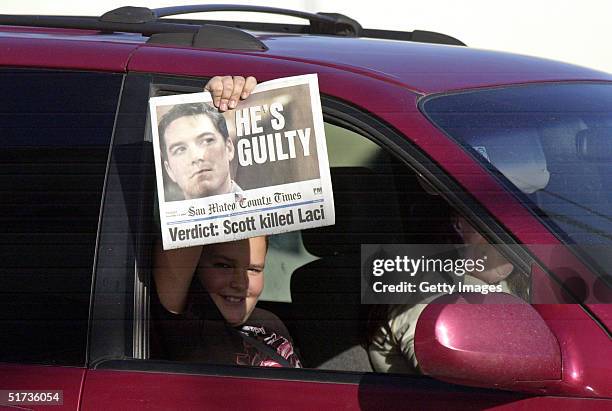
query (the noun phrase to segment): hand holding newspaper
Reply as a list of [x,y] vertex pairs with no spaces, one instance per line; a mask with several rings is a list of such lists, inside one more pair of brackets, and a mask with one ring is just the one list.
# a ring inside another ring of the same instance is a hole
[[335,220],[333,197],[316,73],[274,80],[259,84],[248,99],[238,103],[236,109],[221,113],[212,105],[211,95],[207,92],[150,98],[150,110],[163,247],[170,249],[222,242],[334,224]]

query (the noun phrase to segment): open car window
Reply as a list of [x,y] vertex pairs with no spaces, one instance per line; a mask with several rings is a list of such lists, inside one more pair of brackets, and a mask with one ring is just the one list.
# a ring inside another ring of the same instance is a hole
[[[270,236],[265,268],[265,287],[256,307],[276,315],[283,323],[305,368],[345,371],[376,371],[414,374],[415,370],[379,367],[370,350],[377,327],[386,327],[392,313],[391,308],[361,304],[361,244],[460,244],[463,240],[455,227],[453,208],[442,198],[427,191],[423,178],[378,144],[358,133],[330,123],[325,123],[336,212],[336,225]],[[194,313],[173,320],[182,322],[180,327],[163,328],[170,321],[158,308],[153,310],[151,358],[192,362],[215,362],[217,357],[209,352],[172,357],[172,345],[181,344],[181,334],[185,328],[200,327],[199,338],[212,338]],[[190,293],[196,296],[207,293],[202,282],[194,277]],[[514,290],[526,291],[527,281],[509,286]],[[527,276],[517,270],[518,279]],[[152,297],[152,304],[160,304]]]
[[[256,320],[267,324],[259,335],[269,336],[268,329],[281,331],[304,368],[318,370],[397,373],[397,369],[374,368],[369,350],[374,330],[389,320],[390,306],[375,307],[361,302],[361,244],[461,244],[463,240],[454,226],[455,207],[434,189],[424,176],[413,169],[415,165],[390,149],[398,136],[375,135],[351,124],[352,117],[341,118],[328,115],[325,124],[336,213],[336,225],[269,237],[264,273],[264,287],[256,306]],[[203,317],[215,311],[207,294],[207,285],[192,273],[187,304],[190,310],[171,312],[162,307],[153,273],[155,246],[159,241],[152,146],[147,128],[147,97],[155,95],[200,91],[206,81],[198,79],[152,78],[142,75],[132,75],[124,93],[125,104],[118,117],[108,180],[109,184],[103,217],[98,264],[91,357],[98,367],[114,367],[113,358],[131,358],[147,361],[121,365],[144,367],[166,371],[207,372],[209,365],[232,365],[234,376],[246,372],[242,365],[290,364],[297,365],[294,359],[253,361],[259,349],[244,352],[244,343],[217,314],[215,326],[206,325]],[[222,271],[234,267],[228,261],[207,261],[205,268]],[[217,339],[220,333],[231,333],[233,343]],[[258,333],[259,324],[247,324],[249,332]],[[244,296],[226,295],[230,304]],[[249,264],[242,262],[238,266],[250,272]],[[342,378],[351,374],[339,373],[332,378]],[[117,318],[123,319],[122,327],[117,327]],[[482,241],[492,236],[482,233]],[[219,361],[218,352],[224,352],[223,359]],[[475,217],[465,215],[466,223]],[[246,346],[257,346],[249,339]],[[283,342],[276,347],[289,347]],[[256,371],[269,375],[260,368]]]

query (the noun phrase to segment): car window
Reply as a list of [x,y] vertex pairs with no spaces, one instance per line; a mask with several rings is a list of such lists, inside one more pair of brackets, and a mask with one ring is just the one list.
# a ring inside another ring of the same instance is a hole
[[[297,348],[304,367],[327,370],[401,372],[396,368],[373,367],[368,351],[376,328],[385,326],[391,320],[389,306],[375,306],[361,303],[361,244],[399,244],[406,243],[429,244],[461,244],[463,240],[451,216],[456,214],[445,200],[425,189],[422,177],[384,148],[362,134],[327,122],[325,126],[336,212],[336,225],[270,236],[265,272],[265,288],[257,306],[278,316],[286,326]],[[151,358],[192,362],[211,361],[210,353],[197,353],[189,356],[171,357],[171,346],[180,344],[182,331],[178,328],[203,327],[191,311],[188,317],[180,318],[181,326],[166,327],[173,320],[164,315],[153,319],[153,341]],[[525,290],[528,285],[525,274],[517,270],[509,290]],[[478,241],[481,248],[489,243],[463,218],[464,231],[470,233],[471,241]],[[195,279],[191,291],[195,295],[204,291]],[[512,265],[501,262],[499,270],[513,271]],[[199,339],[203,337],[207,330],[202,329]],[[526,293],[515,292],[522,297],[526,297]],[[492,246],[489,255],[496,251]],[[388,350],[398,350],[397,346]]]
[[[454,225],[455,208],[411,167],[401,154],[392,151],[401,136],[378,132],[378,127],[362,128],[366,117],[343,106],[342,110],[348,110],[342,118],[331,116],[325,118],[336,213],[336,225],[269,237],[264,291],[257,303],[259,325],[244,324],[238,329],[223,322],[226,316],[213,299],[221,297],[231,304],[241,295],[209,295],[201,273],[207,270],[218,273],[231,268],[227,261],[209,261],[189,274],[188,297],[182,309],[170,311],[161,303],[155,271],[159,235],[151,138],[146,125],[148,97],[152,95],[200,91],[206,81],[199,79],[184,79],[134,74],[127,77],[117,123],[103,213],[96,281],[90,359],[97,368],[142,367],[164,371],[209,373],[211,364],[268,365],[298,364],[293,357],[277,361],[264,359],[252,338],[244,339],[239,334],[266,340],[283,353],[297,353],[302,367],[340,371],[374,371],[368,350],[373,332],[389,320],[389,306],[361,304],[361,244],[459,244],[463,241]],[[246,369],[226,366],[224,373],[242,376]],[[485,243],[501,233],[471,236]],[[421,152],[409,161],[428,161]],[[510,290],[528,287],[519,280]],[[292,338],[289,346],[279,335]],[[121,362],[126,358],[150,361]],[[248,268],[249,275],[258,276],[256,270]],[[262,368],[251,372],[271,374]],[[323,103],[333,105],[334,101],[324,98]],[[378,124],[374,118],[367,117],[373,125]],[[470,216],[464,216],[465,222],[471,224]],[[264,321],[271,327],[259,327]],[[382,372],[398,372],[376,368]]]
[[457,93],[429,98],[423,104],[423,109],[433,122],[476,154],[483,163],[499,172],[520,196],[555,233],[600,268],[601,273],[610,273],[612,265],[609,252],[612,239],[608,233],[612,230],[611,215],[612,194],[610,190],[612,170],[612,144],[610,138],[612,123],[610,108],[612,101],[612,87],[606,84],[590,83],[558,83],[508,87]]
[[[290,288],[291,276],[296,269],[318,259],[318,257],[310,253],[304,246],[301,232],[291,232],[270,237],[270,244],[266,264],[266,285],[260,301],[291,302],[291,293]],[[381,147],[371,141],[356,133],[346,129],[329,123],[324,124],[327,143],[328,155],[331,169],[338,171],[345,167],[376,167],[377,158],[385,155]]]
[[35,70],[2,69],[0,73],[0,91],[4,97],[0,102],[0,171],[0,217],[2,221],[0,235],[0,361],[77,365],[84,365],[88,313],[93,265],[101,197],[113,124],[122,76],[113,74]]

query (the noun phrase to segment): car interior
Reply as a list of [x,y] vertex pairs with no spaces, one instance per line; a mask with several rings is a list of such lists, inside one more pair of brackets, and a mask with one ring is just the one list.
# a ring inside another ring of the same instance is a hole
[[[331,124],[325,124],[336,213],[336,225],[271,236],[265,272],[266,288],[257,305],[274,313],[285,323],[299,351],[304,367],[331,370],[354,371],[372,371],[366,348],[366,335],[370,306],[361,303],[361,244],[399,244],[406,243],[437,244],[442,243],[457,244],[460,240],[450,224],[451,208],[445,200],[427,190],[417,173],[373,142],[354,132]],[[163,356],[168,350],[163,343],[169,339],[154,334],[161,332],[153,317],[151,358],[172,359]],[[192,292],[198,292],[197,280],[192,283]],[[160,304],[154,297],[151,304]]]

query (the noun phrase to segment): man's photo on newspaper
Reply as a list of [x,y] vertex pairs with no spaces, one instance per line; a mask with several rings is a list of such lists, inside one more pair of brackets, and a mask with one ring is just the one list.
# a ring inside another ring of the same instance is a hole
[[200,198],[250,189],[320,178],[319,173],[309,90],[306,84],[251,95],[246,107],[221,113],[211,103],[199,102],[157,106],[158,129],[162,164],[157,166],[163,170],[164,201],[176,201]]
[[233,140],[229,134],[225,117],[211,104],[203,102],[192,102],[157,107],[159,140],[162,166],[158,165],[163,171],[164,201],[187,200],[223,194],[240,190],[230,174],[230,163],[234,157],[235,150]]

